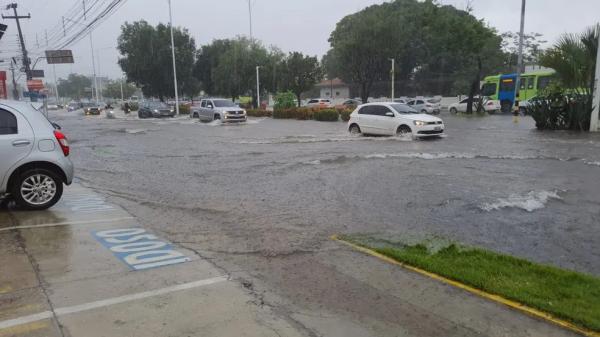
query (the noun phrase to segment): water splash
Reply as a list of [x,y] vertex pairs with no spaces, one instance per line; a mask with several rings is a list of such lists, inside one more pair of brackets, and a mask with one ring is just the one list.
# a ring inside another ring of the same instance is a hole
[[528,212],[533,212],[536,210],[543,209],[550,200],[562,200],[562,197],[560,196],[558,191],[551,191],[543,190],[541,191],[532,191],[524,195],[512,195],[507,198],[501,198],[496,200],[498,201],[491,203],[485,203],[480,206],[481,209],[488,212],[494,211],[506,208],[516,208],[524,210]]

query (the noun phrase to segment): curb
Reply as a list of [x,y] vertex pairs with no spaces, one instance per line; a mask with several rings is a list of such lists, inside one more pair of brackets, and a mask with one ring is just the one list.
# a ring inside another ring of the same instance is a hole
[[596,332],[575,325],[571,323],[555,317],[549,314],[512,300],[507,299],[498,295],[492,294],[444,277],[398,261],[372,250],[344,240],[339,238],[336,234],[330,237],[330,239],[346,245],[356,250],[384,261],[388,263],[396,265],[421,275],[461,289],[481,297],[503,305],[515,310],[569,330],[588,337],[600,337],[600,332]]

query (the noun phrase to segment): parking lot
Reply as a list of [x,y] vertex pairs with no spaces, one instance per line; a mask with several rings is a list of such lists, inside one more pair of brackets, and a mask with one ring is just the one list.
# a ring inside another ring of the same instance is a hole
[[[528,117],[514,125],[510,116],[464,118],[442,114],[447,130],[445,137],[428,140],[393,137],[349,136],[344,123],[253,118],[243,126],[201,122],[186,117],[141,120],[118,112],[116,120],[59,111],[50,115],[70,138],[77,179],[58,206],[40,213],[3,210],[0,214],[0,234],[3,272],[0,276],[0,335],[51,336],[133,336],[137,327],[145,324],[144,335],[184,336],[201,330],[206,336],[227,336],[243,330],[249,335],[362,336],[568,336],[567,331],[449,287],[371,259],[329,240],[332,234],[371,233],[392,236],[437,236],[599,276],[600,270],[599,204],[600,142],[598,135],[538,132]],[[145,249],[164,251],[144,256]],[[129,239],[140,245],[127,246]]]

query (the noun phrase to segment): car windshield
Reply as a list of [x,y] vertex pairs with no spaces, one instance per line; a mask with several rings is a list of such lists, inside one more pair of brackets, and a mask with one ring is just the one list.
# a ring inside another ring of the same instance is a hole
[[390,106],[399,113],[404,114],[419,114],[417,113],[419,112],[412,108],[407,105],[403,104],[391,104]]
[[215,107],[237,107],[237,105],[233,102],[229,100],[213,100]]

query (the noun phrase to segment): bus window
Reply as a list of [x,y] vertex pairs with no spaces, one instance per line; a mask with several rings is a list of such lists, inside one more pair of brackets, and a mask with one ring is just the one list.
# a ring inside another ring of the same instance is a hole
[[515,90],[515,84],[513,80],[511,79],[504,79],[506,80],[502,80],[500,86],[500,91],[503,92],[514,92]]
[[552,78],[553,77],[548,76],[538,77],[538,90],[542,90],[548,87],[549,84]]
[[520,81],[520,90],[525,90],[528,80],[528,78],[521,78]]
[[497,84],[495,83],[485,83],[482,87],[481,91],[483,96],[491,96],[496,95],[497,91]]
[[533,78],[529,78],[528,82],[527,89],[530,90],[534,89],[535,79]]

